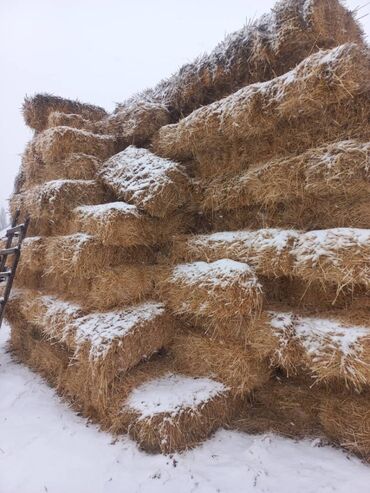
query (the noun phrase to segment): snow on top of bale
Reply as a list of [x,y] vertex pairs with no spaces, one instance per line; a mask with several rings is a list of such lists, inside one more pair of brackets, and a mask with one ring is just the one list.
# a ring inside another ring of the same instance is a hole
[[370,286],[370,230],[353,228],[335,228],[326,230],[310,231],[301,235],[292,252],[295,258],[294,273],[308,281],[315,279],[334,282],[340,286],[359,284]]
[[165,413],[174,416],[190,410],[196,412],[207,402],[224,393],[228,390],[226,386],[219,382],[208,378],[195,378],[177,374],[169,373],[161,377],[145,383],[133,390],[125,403],[125,407],[127,407],[139,414],[138,419],[146,419],[158,414]]
[[242,281],[243,286],[248,287],[257,283],[257,279],[252,268],[248,265],[244,263],[238,262],[228,259],[222,259],[211,263],[201,262],[197,262],[186,264],[176,266],[172,273],[173,280],[177,280],[195,284],[199,286],[202,285],[216,285],[222,287],[226,287],[232,283],[238,276],[243,275],[251,276]]
[[247,230],[219,232],[206,235],[197,235],[186,237],[180,237],[174,240],[173,258],[177,260],[216,260],[220,258],[228,258],[238,261],[250,263],[260,272],[268,275],[281,274],[287,275],[291,274],[293,260],[290,253],[295,242],[299,237],[300,231],[274,228],[265,228],[257,230]]
[[41,325],[48,336],[71,346],[76,354],[88,343],[90,360],[105,359],[114,341],[122,339],[148,323],[154,321],[165,314],[165,309],[163,303],[153,302],[146,302],[121,309],[107,312],[94,312],[86,314],[79,305],[65,301],[53,296],[42,296],[31,301],[36,312],[35,320]]
[[179,314],[185,314],[190,317],[200,317],[205,318],[204,323],[212,326],[224,323],[229,324],[230,332],[238,333],[245,330],[244,317],[252,316],[260,311],[263,299],[262,288],[253,268],[246,264],[228,259],[222,259],[211,263],[197,262],[179,265],[174,268],[169,276],[165,277],[161,284],[162,294],[173,311]]
[[344,320],[335,317],[329,318],[314,316],[304,316],[291,312],[268,312],[270,327],[276,340],[273,356],[273,360],[290,371],[295,368],[303,367],[310,371],[314,379],[318,380],[329,381],[342,378],[348,384],[358,389],[370,383],[370,327],[351,323],[351,316]]
[[135,205],[133,205],[123,202],[110,202],[112,203],[107,203],[90,206],[81,206],[76,208],[75,211],[78,215],[82,217],[99,219],[108,218],[112,214],[118,213],[122,213],[138,217],[140,213]]
[[160,303],[150,302],[146,302],[141,304],[126,308],[122,310],[118,310],[102,313],[93,313],[82,317],[72,322],[70,326],[65,327],[66,332],[73,331],[75,342],[78,347],[87,342],[90,342],[90,355],[91,359],[104,358],[111,347],[113,340],[123,338],[146,322],[151,321],[164,314],[164,305]]
[[100,167],[99,175],[103,182],[116,194],[117,198],[130,202],[152,215],[162,217],[180,206],[187,199],[188,180],[183,167],[176,162],[157,156],[146,149],[129,146],[123,151],[113,156]]

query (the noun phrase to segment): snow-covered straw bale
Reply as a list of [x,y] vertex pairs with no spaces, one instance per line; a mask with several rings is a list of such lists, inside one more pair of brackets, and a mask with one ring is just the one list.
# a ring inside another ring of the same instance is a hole
[[264,164],[256,166],[245,172],[229,179],[221,178],[216,178],[206,185],[202,205],[203,210],[232,210],[255,204],[260,204],[267,206],[299,200],[313,200],[317,203],[317,198],[330,196],[335,199],[339,196],[354,197],[366,197],[370,191],[370,143],[357,140],[345,140],[325,145],[308,151],[300,155],[291,157],[274,159]]
[[370,287],[370,229],[342,228],[335,228],[331,229],[312,231],[301,234],[300,238],[292,252],[295,258],[294,269],[294,274],[309,282],[316,280],[324,282],[328,281],[338,285],[338,289],[350,285],[360,284],[366,287]]
[[103,108],[89,104],[79,102],[47,94],[38,94],[33,97],[27,97],[23,105],[23,114],[26,124],[37,131],[43,131],[47,126],[49,114],[56,111],[64,113],[70,113],[77,114],[91,121],[97,121],[106,116],[107,114]]
[[122,200],[134,205],[153,216],[163,217],[180,207],[188,199],[188,179],[182,166],[175,162],[157,156],[146,149],[129,146],[123,151],[113,156],[99,168],[99,176],[105,185],[111,189],[117,199]]
[[359,324],[359,316],[357,312],[353,313],[346,311],[344,319],[334,314],[319,314],[312,316],[305,316],[292,312],[282,312],[268,311],[253,331],[251,346],[256,353],[264,353],[270,352],[269,356],[272,364],[284,368],[288,373],[295,373],[300,371],[309,372],[313,380],[327,383],[344,382],[347,386],[358,389],[370,384],[370,326],[368,326],[366,317],[362,317]]
[[227,387],[220,382],[209,378],[196,378],[174,373],[169,373],[144,383],[132,391],[123,405],[123,413],[127,414],[131,423],[129,427],[129,433],[145,451],[168,453],[190,448],[206,438],[219,427],[227,424],[237,408],[237,402],[233,400]]
[[228,258],[236,261],[248,263],[256,269],[257,273],[272,277],[284,275],[291,275],[293,262],[291,250],[299,236],[300,232],[295,230],[288,230],[267,228],[256,230],[227,231],[204,235],[182,236],[175,237],[172,252],[172,257],[175,262],[204,260],[209,262],[224,258]]
[[33,236],[25,239],[22,244],[22,248],[20,260],[17,270],[17,275],[15,279],[16,284],[18,285],[36,288],[40,286],[41,277],[44,271],[45,253],[46,250],[45,245],[45,237]]
[[28,214],[31,216],[31,234],[45,235],[52,234],[61,234],[69,232],[71,214],[74,208],[83,204],[98,204],[105,201],[107,197],[106,192],[99,183],[93,180],[54,180],[37,186],[18,194],[13,195],[10,202],[10,208],[13,216],[16,210],[21,210],[21,218]]
[[82,373],[86,372],[86,381],[84,385],[88,386],[90,382],[97,394],[101,393],[101,398],[105,400],[108,386],[119,373],[123,373],[138,364],[141,360],[150,356],[163,347],[167,346],[172,338],[173,322],[166,312],[163,304],[149,301],[122,309],[106,312],[84,312],[79,305],[66,302],[51,296],[41,296],[25,292],[22,312],[31,324],[39,328],[44,338],[66,346],[73,356],[72,361]]
[[113,245],[125,247],[130,247],[140,245],[152,245],[164,243],[168,240],[170,236],[176,233],[184,231],[186,224],[186,218],[180,214],[174,214],[164,221],[157,218],[151,217],[143,213],[134,205],[123,202],[113,202],[92,206],[84,206],[76,208],[74,212],[75,230],[82,231],[94,235],[102,241],[104,245]]
[[[231,161],[223,162],[222,156],[224,152],[228,153],[230,147],[242,143],[243,151],[251,154],[252,161],[262,157],[255,153],[258,149],[248,149],[250,141],[252,148],[258,141],[264,152],[264,143],[258,139],[262,136],[274,134],[279,121],[295,119],[304,115],[305,119],[335,104],[361,93],[370,89],[369,78],[370,74],[369,53],[355,44],[345,44],[329,51],[321,51],[307,58],[290,72],[267,82],[252,84],[225,98],[195,111],[177,124],[166,126],[160,129],[154,143],[154,152],[172,159],[185,159],[197,158],[200,174],[211,176],[218,172],[226,172],[232,169],[240,169],[243,165],[237,155]],[[217,150],[218,158],[212,154],[212,149]]]
[[221,324],[226,323],[230,325],[230,332],[239,331],[239,326],[243,325],[244,317],[249,317],[258,313],[261,309],[263,297],[261,285],[258,280],[253,268],[246,264],[228,259],[222,259],[211,263],[199,262],[177,265],[162,283],[162,293],[169,306],[175,313],[180,315],[184,314],[192,318],[205,317],[209,319],[211,324]]
[[338,395],[330,395],[320,404],[320,420],[327,436],[336,443],[341,446],[358,455],[362,458],[368,461],[370,460],[370,400],[368,394],[358,395],[342,393]]
[[230,387],[232,394],[239,396],[245,396],[255,389],[265,384],[268,380],[270,376],[270,371],[266,362],[256,359],[254,355],[239,344],[225,341],[220,342],[194,332],[190,332],[176,335],[171,351],[174,355],[176,366],[184,372],[193,376],[215,377],[226,385]]

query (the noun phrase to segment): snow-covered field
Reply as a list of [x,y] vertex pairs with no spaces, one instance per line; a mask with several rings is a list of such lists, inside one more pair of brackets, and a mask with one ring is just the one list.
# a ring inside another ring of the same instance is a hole
[[222,430],[204,445],[185,454],[172,456],[152,456],[139,451],[134,442],[125,437],[114,442],[111,436],[102,432],[74,414],[39,377],[24,367],[13,363],[5,350],[9,330],[4,325],[0,331],[0,493],[146,493],[188,493],[192,492],[211,493],[244,493],[249,492],[291,493],[368,492],[370,487],[370,467],[338,450],[310,441],[295,442],[274,436],[250,436],[240,433]]

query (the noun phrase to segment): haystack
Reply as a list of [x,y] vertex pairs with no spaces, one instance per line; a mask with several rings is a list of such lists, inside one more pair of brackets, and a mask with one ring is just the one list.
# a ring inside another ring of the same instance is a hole
[[38,94],[35,96],[30,98],[26,98],[23,107],[23,115],[27,125],[39,132],[47,128],[48,120],[50,113],[54,112],[69,113],[77,114],[91,121],[97,121],[106,116],[107,114],[103,108],[96,106],[66,99],[48,94]]
[[[217,100],[249,84],[259,81],[268,80],[277,75],[281,75],[319,48],[329,48],[348,41],[361,43],[361,33],[351,14],[336,0],[291,0],[277,3],[270,14],[230,35],[213,50],[210,55],[205,55],[184,66],[176,73],[153,88],[136,95],[116,108],[116,123],[121,122],[123,134],[129,135],[132,141],[148,139],[158,128],[171,121],[175,121],[202,106]],[[148,115],[148,121],[142,122],[141,117],[143,111]],[[169,114],[165,123],[165,109]]]
[[153,218],[143,213],[134,205],[128,204],[124,202],[112,202],[93,206],[84,206],[76,208],[74,212],[74,227],[76,231],[84,231],[89,234],[95,235],[104,245],[114,245],[124,247],[131,247],[139,245],[151,245],[162,244],[168,241],[172,234],[186,230],[187,220],[182,214],[174,214],[163,222],[158,218]]
[[215,377],[229,387],[234,396],[245,396],[255,389],[265,384],[268,380],[270,376],[270,371],[266,362],[256,359],[253,354],[239,345],[234,343],[217,341],[196,333],[188,332],[190,333],[177,334],[171,350],[175,359],[175,364],[181,371],[194,376],[198,376]]
[[336,284],[339,288],[360,284],[368,288],[370,287],[370,230],[366,229],[344,228],[336,228],[327,230],[311,231],[301,235],[299,240],[292,252],[295,258],[294,269],[294,274],[309,282],[316,280],[324,282],[328,281]]
[[99,183],[93,180],[54,180],[30,189],[24,192],[12,196],[10,203],[11,214],[14,216],[16,210],[21,210],[21,218],[29,214],[31,218],[31,229],[30,234],[38,235],[49,234],[64,234],[69,232],[71,227],[70,222],[72,212],[74,208],[82,204],[98,204],[107,200],[107,195],[105,191]]
[[146,451],[168,453],[190,448],[206,438],[219,427],[227,424],[238,408],[238,401],[233,398],[227,387],[220,382],[209,378],[196,378],[174,373],[168,373],[163,376],[149,381],[134,389],[124,403],[123,412],[128,415],[126,420],[130,422],[129,433]]
[[261,353],[264,357],[269,349],[271,363],[284,369],[288,375],[301,372],[310,374],[312,378],[312,383],[317,382],[331,383],[342,382],[348,387],[360,390],[370,384],[370,328],[367,323],[368,315],[367,311],[361,318],[358,312],[353,313],[345,312],[345,316],[341,313],[327,314],[323,313],[312,316],[305,316],[295,312],[273,312],[269,311],[249,329],[250,334],[251,346],[255,354]]
[[253,266],[259,274],[271,277],[280,276],[288,276],[292,274],[293,259],[291,251],[299,236],[299,231],[293,230],[271,229],[261,229],[253,231],[251,230],[222,232],[206,235],[182,236],[175,237],[171,253],[174,262],[205,260],[209,262],[222,258],[227,258],[241,262],[245,262]]
[[347,140],[325,145],[308,151],[298,156],[276,159],[261,165],[256,165],[246,172],[225,181],[225,177],[212,180],[206,187],[202,204],[203,210],[232,210],[255,204],[266,206],[304,199],[306,204],[310,198],[316,202],[318,197],[351,197],[356,199],[366,197],[370,190],[370,143],[357,140]]
[[[262,134],[271,133],[280,120],[291,118],[303,112],[307,116],[333,104],[370,89],[369,80],[370,71],[369,56],[366,50],[354,44],[345,44],[330,51],[321,51],[307,58],[290,72],[265,83],[252,84],[225,98],[195,111],[175,125],[166,126],[160,129],[154,147],[156,152],[172,159],[190,159],[194,156],[198,157],[198,153],[211,148],[222,148],[242,140],[253,138]],[[211,175],[218,171],[217,163],[211,160],[206,168],[206,163],[201,163],[201,173]],[[234,164],[230,162],[228,169]],[[205,127],[207,132],[205,137]]]
[[147,150],[129,146],[123,151],[110,158],[99,170],[99,176],[105,185],[111,189],[117,199],[125,201],[135,206],[153,216],[162,217],[168,215],[184,204],[188,197],[188,179],[182,166],[172,161],[157,156]]
[[360,396],[351,394],[349,395],[331,395],[322,403],[320,411],[320,419],[327,436],[336,443],[356,454],[369,462],[370,456],[370,397],[368,393]]

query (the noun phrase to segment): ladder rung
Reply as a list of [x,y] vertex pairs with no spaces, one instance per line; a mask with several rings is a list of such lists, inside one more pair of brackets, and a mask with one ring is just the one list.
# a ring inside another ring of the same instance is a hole
[[4,272],[0,272],[0,281],[3,278],[7,278],[11,276],[12,272],[10,271],[6,271]]
[[25,225],[23,224],[21,224],[14,227],[10,228],[6,231],[6,235],[9,236],[13,234],[18,232],[22,232],[22,229],[23,231]]
[[17,246],[9,248],[1,250],[0,251],[0,256],[9,255],[17,253],[19,251],[19,247]]

